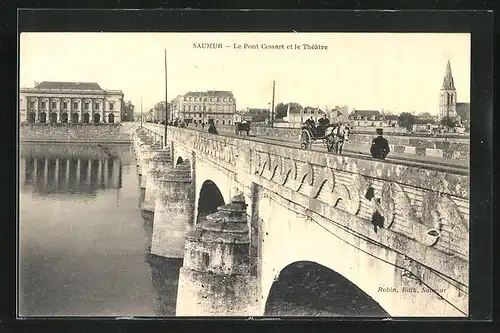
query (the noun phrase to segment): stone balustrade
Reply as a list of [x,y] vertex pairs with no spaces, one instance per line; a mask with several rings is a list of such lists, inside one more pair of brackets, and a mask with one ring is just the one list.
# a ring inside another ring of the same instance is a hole
[[419,167],[405,166],[394,163],[315,152],[222,136],[218,136],[187,129],[169,128],[169,140],[192,148],[209,156],[222,165],[250,175],[257,175],[269,181],[276,190],[280,192],[285,189],[306,195],[312,206],[323,215],[327,215],[329,209],[334,208],[370,221],[375,210],[384,217],[384,228],[426,244],[431,244],[442,251],[463,258],[468,258],[469,175],[462,175]]
[[[451,159],[468,160],[470,153],[470,140],[468,136],[452,135],[441,135],[437,136],[421,134],[393,133],[384,133],[391,147],[391,150],[398,153],[403,153],[424,156],[440,157],[446,159]],[[299,142],[299,137],[301,132],[301,128],[284,128],[257,126],[251,126],[251,135],[275,138],[286,141]],[[349,136],[349,143],[346,149],[352,148],[353,149],[369,152],[372,140],[376,137],[376,133],[362,132],[359,133],[355,131]],[[224,125],[216,125],[218,131],[222,133],[235,133],[235,126]],[[199,128],[192,124],[190,124],[190,128]]]

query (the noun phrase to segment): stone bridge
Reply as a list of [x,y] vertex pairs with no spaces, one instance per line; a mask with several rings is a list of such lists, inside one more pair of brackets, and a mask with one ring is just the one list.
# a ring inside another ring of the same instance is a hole
[[169,258],[184,258],[179,279],[176,313],[180,316],[231,315],[244,316],[277,315],[279,299],[302,299],[304,306],[328,309],[329,314],[357,316],[468,316],[469,176],[418,167],[404,166],[389,162],[342,156],[275,145],[250,140],[204,133],[195,130],[169,127],[167,140],[163,141],[164,127],[151,126],[147,129],[136,129],[133,138],[143,195],[142,209],[153,223],[152,254]]

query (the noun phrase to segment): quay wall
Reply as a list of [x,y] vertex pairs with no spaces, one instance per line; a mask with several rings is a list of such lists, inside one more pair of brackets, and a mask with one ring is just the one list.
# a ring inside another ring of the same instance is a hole
[[19,137],[21,142],[35,142],[58,143],[124,143],[131,144],[131,138],[129,132],[124,128],[122,124],[32,124],[30,125],[21,125],[19,128]]

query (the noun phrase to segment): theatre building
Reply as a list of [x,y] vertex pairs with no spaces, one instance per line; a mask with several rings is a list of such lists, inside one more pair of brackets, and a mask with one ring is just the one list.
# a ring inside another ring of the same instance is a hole
[[97,83],[89,82],[55,82],[46,81],[39,83],[35,83],[35,88],[20,88],[20,102],[19,106],[21,123],[117,123],[121,122],[121,112],[123,96],[123,92],[119,90],[104,90]]

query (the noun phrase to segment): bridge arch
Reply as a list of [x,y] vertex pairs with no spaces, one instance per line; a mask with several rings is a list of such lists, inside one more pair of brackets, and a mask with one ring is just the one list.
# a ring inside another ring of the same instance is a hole
[[218,186],[214,182],[210,180],[206,180],[201,187],[199,197],[198,199],[196,223],[198,223],[206,216],[217,211],[217,207],[221,206],[225,204],[224,198]]
[[361,289],[342,275],[327,267],[312,261],[296,261],[283,268],[272,284],[266,300],[264,311],[264,316],[285,316],[289,315],[300,316],[337,316],[390,317],[389,313],[378,303]]

